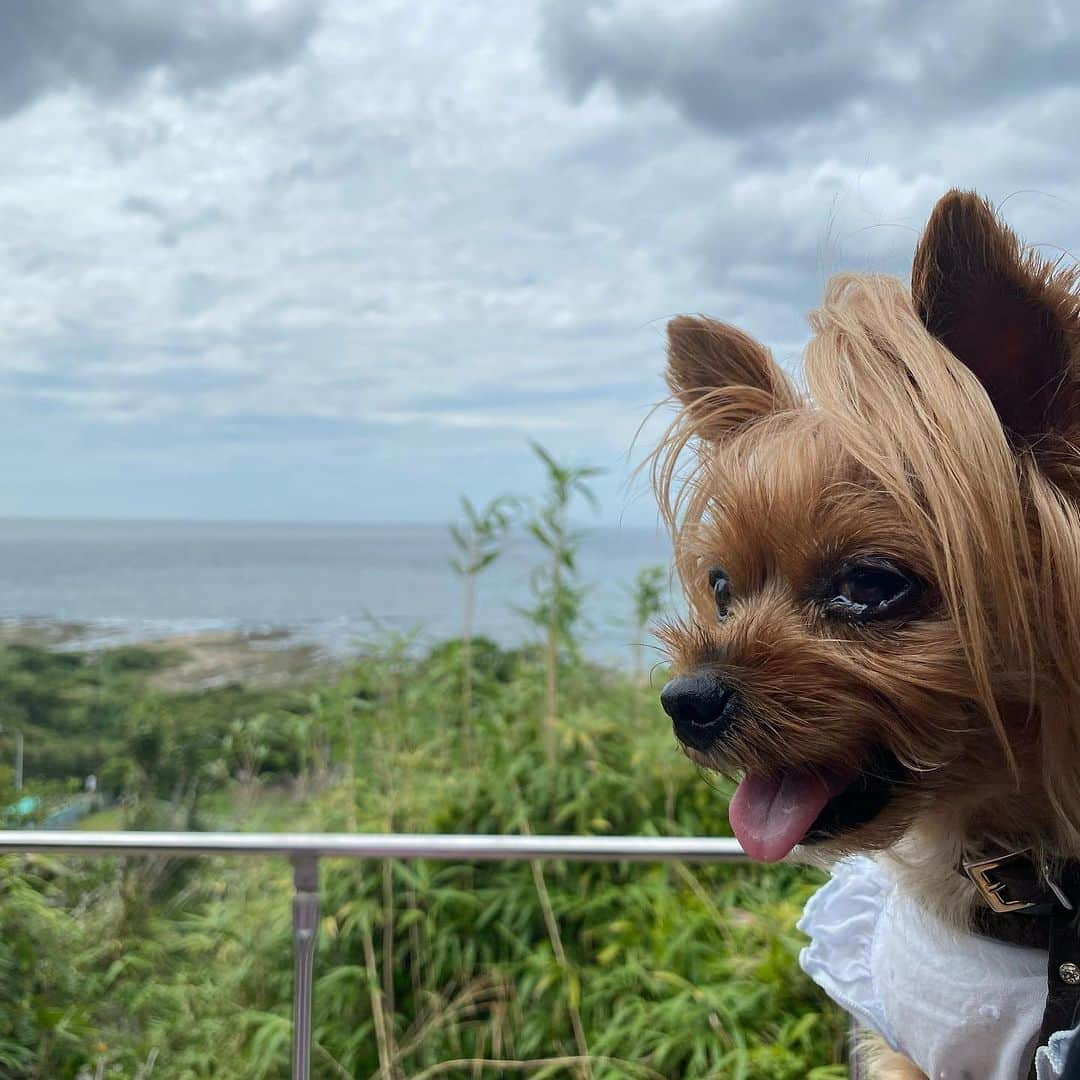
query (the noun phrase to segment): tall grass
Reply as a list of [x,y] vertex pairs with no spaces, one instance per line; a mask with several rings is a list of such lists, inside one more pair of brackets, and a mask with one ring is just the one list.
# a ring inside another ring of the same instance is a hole
[[[820,1080],[840,1077],[843,1021],[798,971],[795,918],[816,879],[795,868],[621,864],[452,864],[325,862],[314,1009],[315,1077],[391,1078],[529,1076],[655,1077]],[[726,833],[726,791],[705,781],[678,755],[650,692],[629,677],[566,659],[561,665],[552,761],[543,730],[547,678],[544,649],[507,652],[480,638],[472,644],[477,767],[471,769],[461,732],[461,642],[450,642],[420,657],[397,641],[381,641],[340,681],[274,700],[198,695],[207,726],[235,713],[260,716],[198,802],[198,819],[208,827],[686,835]],[[283,862],[7,858],[0,865],[0,1075],[14,1077],[236,1078],[288,1076],[290,994],[289,871]],[[158,718],[166,731],[186,729],[194,708],[192,696],[159,696],[131,686],[131,712]],[[144,756],[155,752],[144,722],[133,728]],[[301,779],[302,763],[315,761],[318,742],[325,767]],[[147,822],[150,792],[132,803]]]

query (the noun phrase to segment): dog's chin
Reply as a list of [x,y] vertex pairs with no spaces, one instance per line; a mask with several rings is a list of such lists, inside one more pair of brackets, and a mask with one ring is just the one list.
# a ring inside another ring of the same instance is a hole
[[[826,777],[825,785],[831,794],[797,843],[808,855],[829,857],[835,854],[886,847],[903,832],[907,818],[897,796],[911,787],[912,775],[891,750],[877,745],[866,752],[858,769],[833,769],[818,764],[813,771]],[[687,754],[697,764],[730,775],[743,770],[729,762],[719,763],[712,755],[684,747]],[[774,773],[781,776],[796,776],[808,772],[805,766],[789,766],[778,762]]]

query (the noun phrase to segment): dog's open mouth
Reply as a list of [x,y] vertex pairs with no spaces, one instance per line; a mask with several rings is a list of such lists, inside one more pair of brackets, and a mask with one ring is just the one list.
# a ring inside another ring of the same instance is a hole
[[903,779],[907,771],[891,752],[879,748],[861,770],[788,770],[769,775],[747,774],[738,786],[729,806],[729,819],[737,839],[750,857],[758,861],[775,862],[785,857],[799,843],[817,843],[840,835],[869,822],[887,805],[897,782]]

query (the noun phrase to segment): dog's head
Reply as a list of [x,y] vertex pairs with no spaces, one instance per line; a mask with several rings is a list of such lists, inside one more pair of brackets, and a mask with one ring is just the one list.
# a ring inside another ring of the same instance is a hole
[[661,698],[687,755],[706,767],[743,777],[729,809],[733,827],[752,857],[780,859],[797,843],[819,844],[828,854],[889,846],[918,820],[934,815],[958,834],[1032,832],[1053,848],[1076,850],[1080,823],[1080,521],[1074,500],[1080,486],[1080,316],[1074,276],[1026,251],[981,198],[954,191],[939,202],[916,251],[911,288],[886,277],[844,276],[831,282],[805,359],[807,394],[799,393],[761,345],[732,327],[697,317],[670,323],[668,381],[680,411],[656,458],[657,488],[675,538],[676,563],[690,615],[662,629],[675,674]]

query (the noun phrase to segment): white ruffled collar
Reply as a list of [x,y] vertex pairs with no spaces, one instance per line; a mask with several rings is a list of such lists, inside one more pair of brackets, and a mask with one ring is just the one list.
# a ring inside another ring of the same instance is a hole
[[[865,1026],[879,1033],[892,1048],[905,1054],[934,1080],[1025,1080],[1045,1003],[1047,952],[1005,944],[954,929],[921,906],[901,889],[888,862],[857,855],[835,864],[830,881],[809,900],[798,927],[812,939],[799,958],[803,969],[839,1004]],[[1056,1033],[1036,1055],[1038,1080],[1060,1080],[1068,1047],[1077,1030]]]

